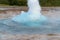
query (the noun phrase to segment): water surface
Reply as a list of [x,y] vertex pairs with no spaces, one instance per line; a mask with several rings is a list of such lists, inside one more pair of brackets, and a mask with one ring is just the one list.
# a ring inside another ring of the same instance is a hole
[[41,24],[40,22],[40,26],[30,26],[20,23],[15,22],[9,19],[2,19],[4,20],[0,20],[0,32],[12,33],[13,34],[48,34],[53,33],[51,34],[60,33],[60,20],[56,20],[50,19],[47,21]]

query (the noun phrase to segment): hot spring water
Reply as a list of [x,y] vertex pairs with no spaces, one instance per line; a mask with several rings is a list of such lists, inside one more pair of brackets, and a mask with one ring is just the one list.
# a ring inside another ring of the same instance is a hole
[[47,17],[43,16],[41,13],[41,8],[39,4],[39,1],[37,0],[28,0],[28,6],[29,10],[27,12],[21,11],[21,14],[14,17],[10,19],[6,19],[0,20],[0,31],[3,32],[17,34],[23,34],[28,33],[29,34],[33,34],[37,33],[44,34],[56,33],[60,33],[60,20],[58,21],[54,21],[56,20],[51,19],[52,17],[47,19]]
[[26,12],[22,11],[24,12],[21,12],[21,14],[16,16],[11,19],[14,21],[20,23],[22,23],[29,26],[40,26],[40,23],[46,21],[46,17],[42,15],[40,11],[41,11],[41,8],[39,4],[38,0],[28,0],[28,6],[29,10]]

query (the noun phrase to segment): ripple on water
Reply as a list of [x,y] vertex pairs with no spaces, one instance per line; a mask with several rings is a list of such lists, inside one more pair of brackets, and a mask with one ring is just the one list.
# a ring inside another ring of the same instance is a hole
[[22,24],[15,22],[9,19],[5,20],[0,20],[0,31],[9,33],[16,34],[23,34],[27,33],[30,34],[34,34],[38,33],[39,34],[45,34],[56,33],[60,33],[60,21],[53,21],[55,20],[51,21],[48,21],[40,25],[41,26],[32,27]]

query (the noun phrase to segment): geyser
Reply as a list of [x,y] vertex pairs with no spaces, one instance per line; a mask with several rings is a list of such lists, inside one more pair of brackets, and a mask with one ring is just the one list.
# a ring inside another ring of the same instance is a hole
[[46,21],[46,17],[41,14],[41,8],[39,4],[39,0],[26,0],[29,2],[27,3],[28,5],[29,10],[27,12],[21,11],[20,15],[18,15],[12,18],[13,21],[24,24],[24,25],[33,26],[39,26],[41,23]]

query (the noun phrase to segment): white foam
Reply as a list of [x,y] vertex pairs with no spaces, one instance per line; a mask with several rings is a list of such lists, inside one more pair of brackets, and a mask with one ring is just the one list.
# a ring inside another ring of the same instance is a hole
[[[45,21],[46,19],[41,13],[41,8],[39,4],[39,0],[27,0],[28,8],[29,8],[27,12],[22,11],[21,14],[14,17],[11,19],[14,21],[22,23],[27,23],[28,22],[29,23],[30,21],[31,24],[36,24],[37,20],[38,22],[38,23],[42,21]],[[35,23],[33,23],[33,22],[34,22]]]

